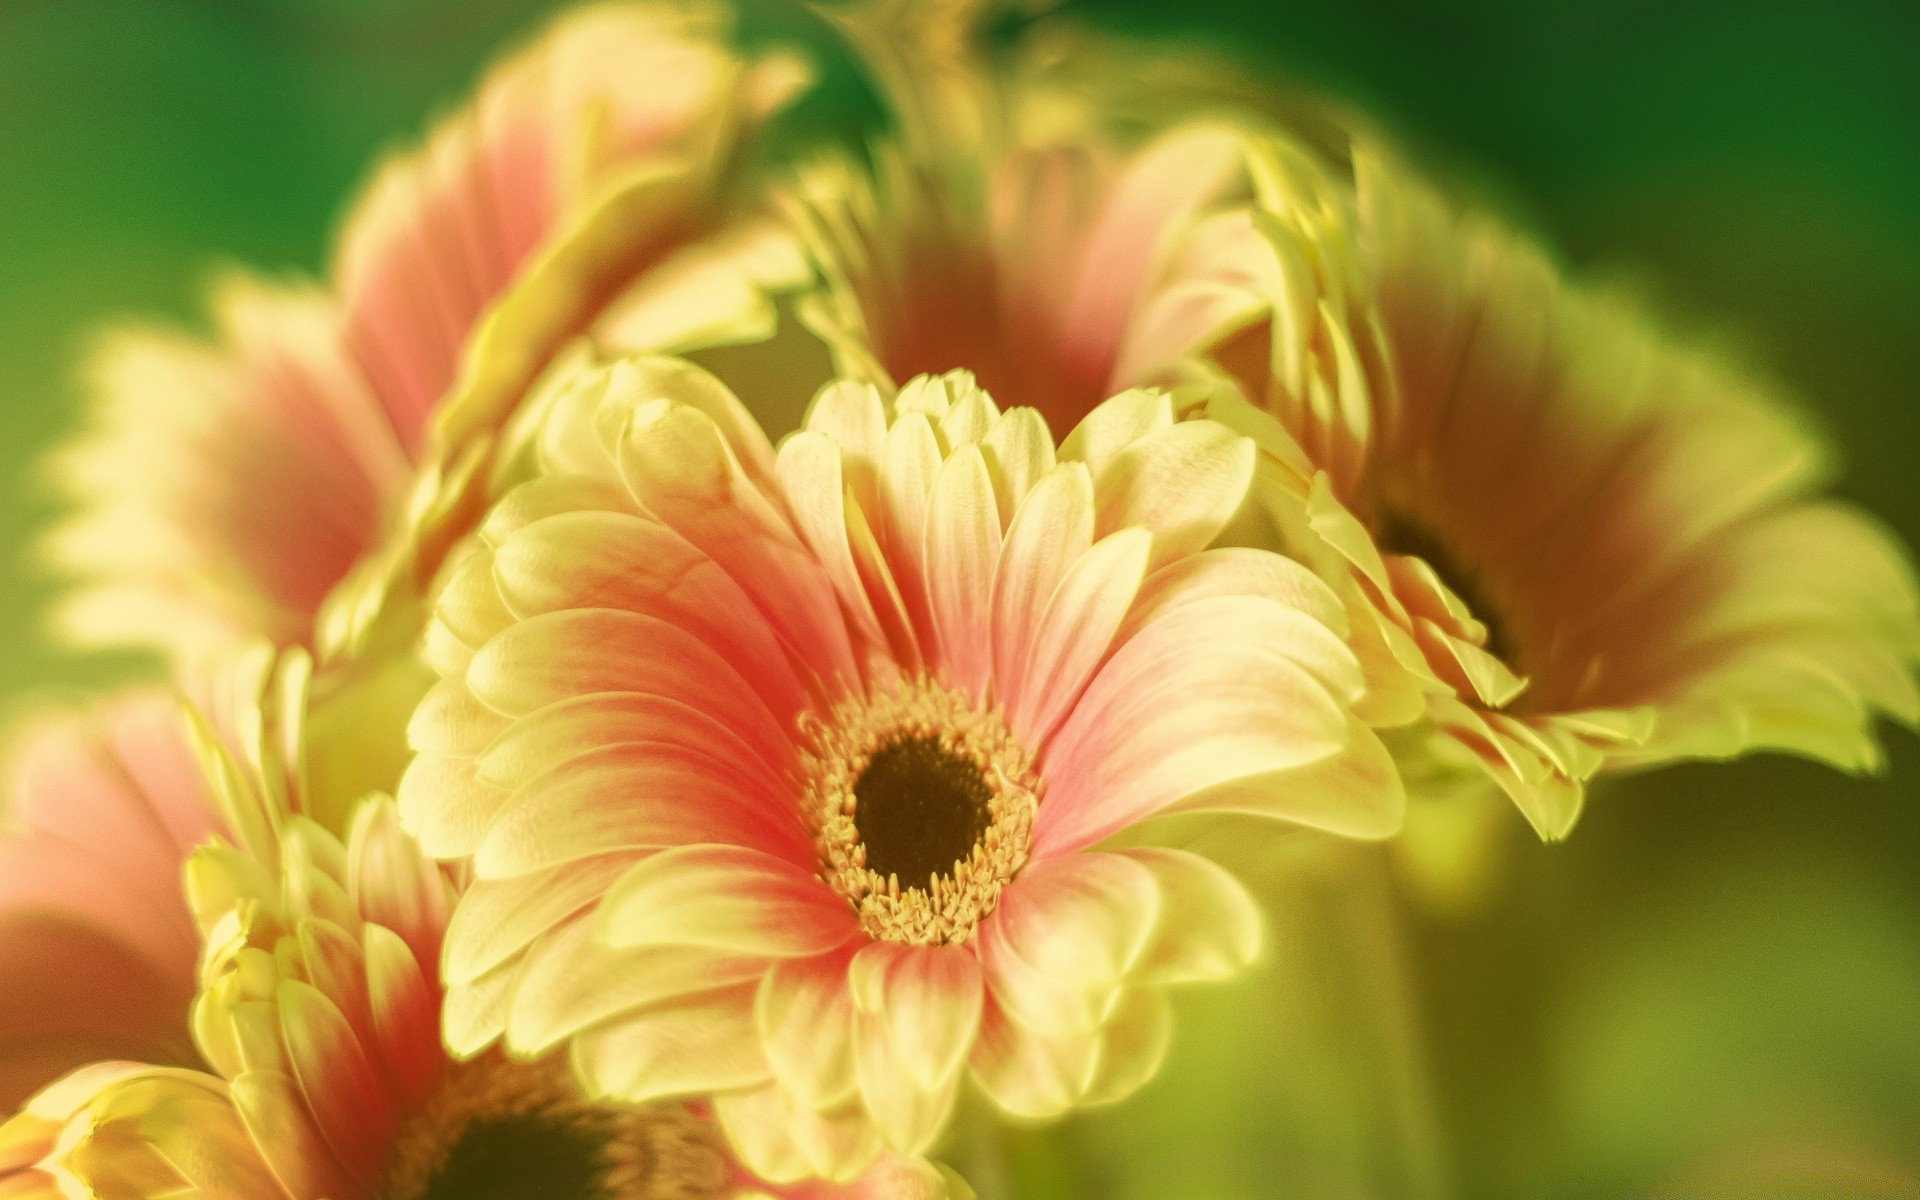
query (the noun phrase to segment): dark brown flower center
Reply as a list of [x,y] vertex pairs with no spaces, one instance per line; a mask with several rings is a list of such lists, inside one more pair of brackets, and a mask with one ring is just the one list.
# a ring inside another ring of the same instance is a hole
[[1004,887],[1025,863],[1041,783],[1027,754],[995,711],[976,708],[970,698],[931,679],[917,679],[868,695],[848,697],[823,718],[810,715],[802,720],[801,809],[819,852],[819,876],[854,907],[869,937],[908,944],[962,943],[969,939]]
[[674,1102],[634,1108],[592,1104],[579,1095],[562,1062],[518,1063],[490,1054],[471,1063],[453,1065],[428,1105],[408,1122],[396,1140],[395,1158],[380,1200],[717,1200],[733,1182],[731,1164],[711,1121]]
[[866,866],[883,877],[897,876],[904,886],[929,886],[935,877],[948,874],[972,853],[991,821],[989,806],[993,794],[979,763],[930,736],[904,736],[874,753],[854,784],[856,829],[867,850]]

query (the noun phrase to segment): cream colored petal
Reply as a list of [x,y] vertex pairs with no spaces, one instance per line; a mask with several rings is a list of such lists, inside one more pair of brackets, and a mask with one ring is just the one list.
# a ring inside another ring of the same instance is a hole
[[991,673],[991,590],[1000,549],[1001,527],[986,466],[977,448],[967,444],[954,452],[941,467],[931,499],[925,529],[926,581],[942,664],[949,681],[979,697]]
[[842,946],[859,928],[852,910],[811,871],[760,851],[733,845],[692,845],[663,851],[633,866],[608,893],[599,911],[600,935],[612,946],[685,945],[779,958],[810,957]]
[[887,1030],[895,1061],[922,1090],[932,1091],[952,1077],[964,1060],[978,1027],[983,993],[981,968],[972,950],[961,946],[909,946],[877,941],[861,949],[852,960],[847,980],[858,1013],[875,1017]]
[[992,1102],[1016,1118],[1041,1119],[1056,1116],[1073,1108],[1087,1095],[1097,1071],[1101,1038],[1097,1029],[1075,1030],[1052,1036],[1044,1035],[1013,1020],[995,1004],[989,1003],[983,1015],[981,1033],[969,1061],[973,1079]]
[[554,931],[532,947],[517,971],[505,1020],[507,1044],[516,1054],[543,1054],[584,1029],[629,1012],[716,987],[758,980],[767,970],[765,959],[693,947],[611,948],[595,939],[592,916],[583,915]]
[[557,925],[594,904],[633,861],[633,855],[616,853],[584,859],[545,871],[503,880],[477,880],[466,889],[447,929],[443,972],[448,984],[467,984],[515,957]]
[[898,1056],[886,1021],[878,1014],[856,1011],[854,1018],[855,1066],[867,1113],[890,1148],[905,1154],[922,1154],[941,1133],[952,1110],[961,1076],[956,1072],[931,1089],[921,1087]]
[[981,451],[994,485],[996,506],[1004,524],[1009,524],[1017,510],[1035,484],[1048,475],[1055,465],[1055,449],[1053,437],[1040,413],[1032,408],[1013,408],[999,415],[979,443]]
[[[1336,638],[1310,617],[1267,600],[1242,596],[1199,600],[1157,619],[1109,658],[1065,723],[1043,762],[1050,790],[1036,822],[1035,853],[1042,856],[1089,844],[1155,813],[1220,786],[1279,774],[1348,751],[1359,727],[1345,707],[1360,690],[1359,667]],[[1294,804],[1293,819],[1327,825],[1336,831],[1362,833],[1397,824],[1404,799],[1392,774],[1390,786],[1379,795],[1340,795],[1335,806],[1314,795],[1276,789],[1269,810],[1278,816]],[[1340,674],[1340,695],[1330,693],[1319,672]]]
[[1002,892],[998,905],[980,925],[976,947],[989,989],[1001,1009],[1020,1023],[1049,1034],[1100,1026],[1109,1016],[1120,984],[1137,965],[1161,916],[1161,899],[1153,872],[1134,860],[1114,854],[1082,853],[1034,862]]
[[1148,577],[1121,633],[1115,639],[1124,642],[1155,617],[1188,603],[1216,596],[1249,595],[1263,597],[1308,614],[1338,636],[1347,632],[1347,612],[1336,593],[1307,567],[1282,555],[1246,547],[1218,547],[1188,556],[1157,569]]
[[851,946],[827,955],[776,961],[767,971],[756,1001],[756,1025],[779,1085],[812,1109],[820,1110],[845,1101],[857,1087],[853,1056],[853,1002],[848,980]]
[[795,1195],[803,1197],[821,1193],[838,1196],[842,1191],[836,1185],[866,1171],[882,1148],[878,1129],[857,1104],[817,1112],[783,1093],[777,1085],[766,1085],[714,1097],[714,1112],[747,1167],[764,1182],[799,1185]]
[[1168,1001],[1160,988],[1130,988],[1102,1034],[1095,1073],[1079,1103],[1088,1106],[1110,1104],[1126,1099],[1156,1074],[1167,1054],[1172,1032],[1172,1015]]
[[771,1074],[751,1024],[755,982],[716,989],[618,1018],[576,1036],[571,1047],[575,1071],[590,1094],[634,1103],[750,1087],[767,1081]]
[[888,643],[872,600],[863,584],[848,535],[847,489],[850,485],[843,475],[841,445],[825,435],[804,429],[782,442],[777,463],[788,506],[804,539],[826,571],[852,625],[869,646],[883,646]]
[[450,1052],[457,1058],[467,1059],[476,1055],[503,1035],[506,1028],[509,1002],[513,995],[516,975],[523,964],[518,961],[511,961],[469,983],[449,986],[443,1005],[441,1024],[444,1040]]
[[301,1096],[299,1086],[290,1076],[251,1070],[230,1082],[234,1105],[254,1143],[288,1194],[296,1198],[364,1195],[364,1186],[356,1182],[340,1163],[314,1123]]
[[1059,452],[1060,460],[1084,462],[1096,481],[1119,453],[1138,440],[1171,427],[1174,423],[1171,400],[1164,392],[1146,389],[1132,389],[1115,396],[1095,408],[1062,442]]
[[1262,933],[1259,911],[1245,887],[1219,865],[1194,853],[1177,849],[1154,847],[1119,851],[1152,871],[1161,896],[1160,916],[1153,933],[1129,977],[1134,983],[1151,986],[1231,979],[1253,962],[1261,949]]
[[926,585],[925,534],[928,508],[942,463],[941,445],[925,415],[904,409],[889,428],[881,475],[884,519],[877,521],[875,532],[913,619],[922,648],[932,646],[935,634],[930,597]]
[[406,767],[397,790],[397,802],[403,823],[425,853],[438,859],[457,859],[471,854],[480,844],[497,813],[507,802],[510,794],[479,780],[474,759],[421,754]]
[[1098,536],[1136,525],[1150,529],[1154,536],[1152,566],[1158,567],[1205,549],[1241,508],[1254,474],[1255,450],[1252,442],[1211,421],[1186,421],[1152,434],[1120,449],[1094,477]]

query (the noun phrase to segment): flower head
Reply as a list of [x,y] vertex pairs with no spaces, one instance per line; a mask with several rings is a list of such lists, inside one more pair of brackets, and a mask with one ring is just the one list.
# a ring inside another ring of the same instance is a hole
[[[707,1109],[688,1104],[616,1105],[587,1100],[561,1057],[522,1063],[493,1053],[460,1063],[449,1057],[439,1037],[441,944],[455,891],[453,880],[401,830],[391,800],[376,794],[354,807],[347,837],[339,838],[301,812],[297,714],[268,701],[234,723],[253,732],[236,757],[202,724],[197,732],[214,795],[237,839],[205,845],[186,864],[187,891],[202,941],[191,1030],[210,1072],[119,1062],[86,1067],[46,1089],[0,1130],[0,1195],[107,1195],[154,1200],[182,1193],[245,1200],[436,1200],[483,1195],[571,1200],[716,1200],[770,1189],[739,1166]],[[891,1196],[937,1200],[950,1195],[951,1177],[924,1163],[888,1160],[845,1189],[774,1190],[795,1200]]]
[[0,1111],[8,1111],[61,1073],[88,1061],[137,1055],[168,1064],[195,1062],[184,1015],[193,990],[197,936],[179,888],[181,865],[194,846],[219,827],[171,700],[163,695],[134,693],[94,711],[43,720],[20,737],[10,765],[7,830],[0,838]]
[[567,1041],[591,1091],[636,1100],[706,1093],[747,1162],[772,1177],[855,1172],[882,1146],[917,1153],[939,1133],[966,1072],[1009,1112],[1039,1116],[1123,1096],[1152,1074],[1167,1041],[1166,984],[1231,975],[1255,953],[1259,928],[1246,894],[1216,866],[1180,850],[1096,848],[1150,818],[1178,811],[1254,812],[1366,837],[1390,833],[1400,817],[1399,783],[1378,741],[1348,710],[1362,685],[1333,595],[1299,564],[1262,551],[1209,547],[1243,503],[1254,447],[1211,422],[1176,422],[1165,394],[1130,392],[1102,404],[1059,446],[1033,410],[1000,411],[964,372],[909,382],[890,403],[860,382],[830,386],[777,455],[730,392],[684,361],[638,358],[572,378],[550,402],[539,443],[544,472],[503,499],[444,591],[428,644],[444,677],[416,715],[401,812],[431,854],[469,860],[475,877],[448,932],[449,1039],[465,1053],[503,1037],[509,1052],[532,1055]]
[[[461,489],[484,484],[485,441],[580,318],[567,297],[588,297],[608,273],[633,271],[721,218],[740,134],[784,101],[805,76],[786,55],[743,61],[726,48],[721,10],[700,3],[603,4],[570,15],[486,77],[473,103],[444,122],[422,148],[396,157],[377,173],[344,226],[327,288],[270,285],[236,277],[215,291],[216,340],[140,331],[111,336],[95,357],[92,429],[59,465],[84,510],[51,543],[55,557],[86,584],[63,613],[67,630],[85,641],[155,645],[190,669],[259,634],[281,645],[316,645],[323,659],[362,649],[382,608],[426,590],[463,511]],[[352,595],[326,602],[348,576],[364,577]]]
[[1830,473],[1826,452],[1767,385],[1722,358],[1671,339],[1621,298],[1565,282],[1539,251],[1486,218],[1455,211],[1369,137],[1354,136],[1349,174],[1277,139],[1253,150],[1258,202],[1197,226],[1153,306],[1218,309],[1193,340],[1221,383],[1207,410],[1261,442],[1263,495],[1288,546],[1360,600],[1373,636],[1421,685],[1442,752],[1473,760],[1507,791],[1543,837],[1563,837],[1579,815],[1586,781],[1602,770],[1779,748],[1860,770],[1880,761],[1869,725],[1875,712],[1919,720],[1920,605],[1903,552],[1863,514],[1816,494]]

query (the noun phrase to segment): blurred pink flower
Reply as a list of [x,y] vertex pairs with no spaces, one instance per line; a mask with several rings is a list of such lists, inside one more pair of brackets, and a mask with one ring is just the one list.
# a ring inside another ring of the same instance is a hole
[[186,1028],[199,941],[181,891],[181,869],[192,848],[222,827],[209,804],[174,701],[161,694],[132,694],[85,714],[43,719],[18,740],[10,767],[6,829],[0,835],[0,1111],[10,1111],[32,1092],[71,1067],[97,1059],[137,1056],[159,1063],[197,1062]]

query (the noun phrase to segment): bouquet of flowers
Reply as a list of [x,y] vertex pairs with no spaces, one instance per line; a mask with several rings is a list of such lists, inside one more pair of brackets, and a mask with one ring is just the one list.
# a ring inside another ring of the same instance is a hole
[[1161,1070],[1175,1025],[1168,990],[1233,978],[1263,953],[1262,827],[1303,826],[1321,843],[1392,839],[1401,868],[1445,888],[1475,814],[1510,805],[1545,840],[1568,837],[1597,775],[1772,748],[1862,772],[1879,766],[1875,715],[1920,721],[1920,604],[1905,553],[1868,517],[1827,497],[1823,448],[1765,378],[1664,332],[1627,298],[1566,277],[1540,247],[1442,191],[1359,114],[1208,61],[1044,21],[996,38],[982,3],[876,0],[821,10],[881,102],[878,130],[821,129],[802,119],[819,67],[797,49],[744,38],[717,4],[639,0],[572,11],[484,77],[470,102],[374,173],[318,283],[227,277],[213,292],[210,336],[132,329],[100,342],[90,425],[56,464],[76,503],[48,544],[74,583],[58,621],[77,642],[158,648],[173,683],[44,720],[16,746],[0,884],[0,1197],[264,1200],[926,1198],[996,1194],[954,1135],[1120,1103]]

